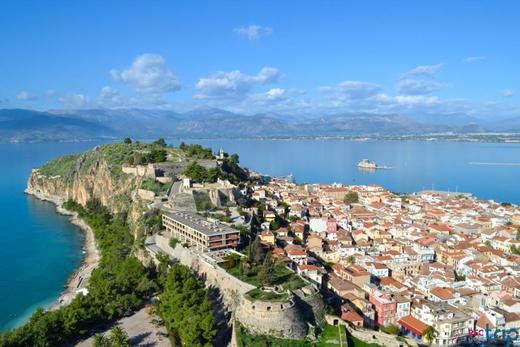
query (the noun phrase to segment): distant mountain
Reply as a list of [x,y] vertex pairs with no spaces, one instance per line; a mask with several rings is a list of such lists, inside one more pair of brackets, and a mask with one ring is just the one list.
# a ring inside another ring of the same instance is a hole
[[0,112],[0,141],[7,142],[23,142],[53,140],[83,140],[113,136],[115,135],[114,131],[105,125],[78,118],[75,116],[50,114],[52,113],[18,109],[2,109]]
[[489,124],[489,128],[498,131],[503,131],[520,132],[520,116],[515,117],[509,118],[494,122]]
[[405,116],[397,114],[346,113],[325,116],[303,117],[282,115],[274,113],[260,113],[253,115],[244,115],[216,108],[202,107],[183,113],[168,110],[124,109],[54,110],[43,112],[24,110],[0,110],[0,141],[79,140],[110,137],[119,138],[128,136],[136,138],[179,137],[259,137],[282,136],[325,136],[418,135],[445,132],[465,133],[472,132],[520,130],[520,117],[497,123],[485,122],[464,114],[455,114],[434,116],[428,115]]

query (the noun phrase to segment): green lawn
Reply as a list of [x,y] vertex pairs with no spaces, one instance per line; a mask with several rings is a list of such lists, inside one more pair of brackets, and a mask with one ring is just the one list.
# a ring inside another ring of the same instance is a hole
[[[278,263],[275,267],[273,277],[273,285],[281,285],[284,289],[293,290],[300,288],[306,285],[306,282],[298,275],[294,272],[286,268],[282,263]],[[238,260],[235,265],[231,268],[227,268],[226,271],[241,280],[255,286],[259,286],[259,284],[256,272],[252,271],[248,276],[240,274],[240,263]]]
[[346,339],[345,328],[344,326],[340,326],[326,325],[323,329],[319,336],[318,343],[318,347],[336,347],[338,346],[347,347],[347,343]]
[[287,292],[279,293],[271,292],[267,292],[262,290],[258,288],[256,288],[246,293],[248,296],[254,299],[261,300],[283,301],[287,300],[288,296]]

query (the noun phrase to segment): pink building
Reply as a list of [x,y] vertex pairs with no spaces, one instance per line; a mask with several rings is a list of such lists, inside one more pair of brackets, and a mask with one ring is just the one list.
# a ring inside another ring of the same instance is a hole
[[396,315],[397,305],[394,299],[392,294],[382,292],[378,290],[373,290],[369,297],[369,301],[375,306],[376,318],[376,323],[380,326],[385,326],[391,324],[395,324],[396,320]]
[[335,218],[328,218],[326,223],[327,227],[327,232],[336,232],[337,230],[337,222]]

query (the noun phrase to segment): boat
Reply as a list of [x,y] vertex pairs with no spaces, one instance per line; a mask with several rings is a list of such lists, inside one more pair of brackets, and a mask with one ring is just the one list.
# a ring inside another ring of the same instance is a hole
[[361,169],[371,170],[380,169],[392,169],[392,167],[387,166],[383,165],[379,165],[375,162],[367,159],[363,159],[356,165]]
[[356,165],[360,168],[367,169],[377,169],[377,164],[373,161],[367,159],[363,159]]

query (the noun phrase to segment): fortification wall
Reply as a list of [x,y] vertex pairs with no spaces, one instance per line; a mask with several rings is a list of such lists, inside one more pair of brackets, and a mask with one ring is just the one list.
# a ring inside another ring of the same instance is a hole
[[175,248],[169,247],[169,239],[160,235],[156,235],[156,243],[162,250],[167,250],[169,254],[179,261],[179,263],[189,267],[205,280],[206,285],[211,287],[218,288],[223,303],[229,311],[234,311],[238,306],[240,302],[240,297],[247,292],[255,288],[255,286],[244,282],[229,274],[223,269],[212,263],[212,260],[183,247],[178,242]]
[[314,326],[320,326],[324,325],[325,321],[325,315],[326,311],[324,302],[322,297],[318,290],[312,285],[307,286],[302,288],[294,291],[295,296],[295,300],[298,305],[301,309],[302,314],[306,321],[310,324]]
[[122,166],[122,170],[124,173],[140,177],[144,177],[155,178],[156,174],[155,172],[155,168],[153,164],[148,164],[146,165],[134,165],[136,166],[128,165],[124,165]]
[[306,337],[309,323],[314,326],[321,325],[324,320],[324,304],[318,291],[314,287],[309,286],[296,291],[290,295],[288,300],[283,301],[269,300],[259,300],[253,299],[245,294],[256,287],[242,281],[231,275],[215,264],[213,260],[203,254],[199,254],[177,243],[175,248],[169,247],[169,238],[156,234],[154,244],[184,265],[189,267],[205,280],[207,286],[218,288],[223,302],[227,310],[234,313],[234,317],[247,329],[254,334],[269,335],[289,339],[302,339]]
[[303,339],[307,334],[307,325],[302,316],[299,308],[291,298],[287,301],[272,301],[254,300],[245,295],[241,299],[239,307],[235,312],[235,318],[247,329],[254,334],[269,335],[289,339]]

